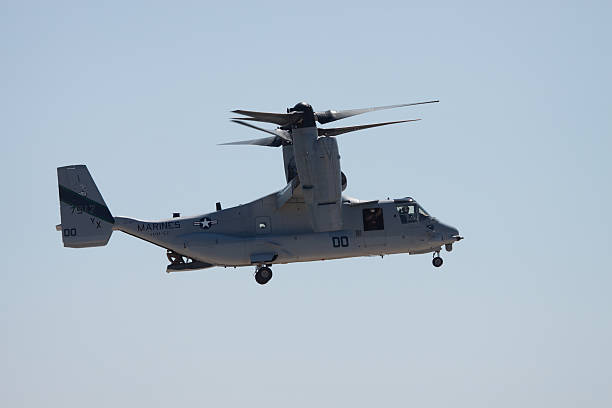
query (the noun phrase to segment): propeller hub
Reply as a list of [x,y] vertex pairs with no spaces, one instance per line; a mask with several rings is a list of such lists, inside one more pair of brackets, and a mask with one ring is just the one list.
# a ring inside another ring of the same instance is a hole
[[296,124],[296,128],[312,127],[316,127],[315,121],[315,117],[314,112],[311,105],[305,102],[301,102],[296,104],[293,108],[289,108],[287,112],[302,112],[303,116],[301,121]]
[[289,108],[288,111],[290,112],[299,111],[301,112],[312,111],[312,109],[311,105],[305,102],[298,102],[293,108]]

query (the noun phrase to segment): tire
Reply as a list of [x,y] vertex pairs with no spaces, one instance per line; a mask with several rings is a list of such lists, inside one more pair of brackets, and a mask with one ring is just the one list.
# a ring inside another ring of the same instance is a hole
[[443,262],[443,259],[440,257],[434,257],[432,261],[432,263],[434,267],[438,267],[442,266]]
[[255,279],[258,284],[263,285],[270,281],[272,277],[272,271],[270,268],[266,267],[262,267],[257,271],[255,275]]

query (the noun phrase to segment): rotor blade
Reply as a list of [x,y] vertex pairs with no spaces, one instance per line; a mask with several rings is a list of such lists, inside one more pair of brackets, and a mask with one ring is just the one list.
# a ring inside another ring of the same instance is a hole
[[323,124],[368,112],[410,106],[433,103],[439,102],[439,100],[430,101],[386,106],[365,108],[361,109],[341,110],[342,111],[327,110],[329,111],[319,112],[315,113],[316,118],[319,123]]
[[329,128],[325,129],[321,128],[318,129],[318,136],[337,136],[341,134],[370,128],[400,123],[419,121],[421,119],[413,119],[411,120],[405,120],[388,122],[372,124],[355,126],[344,127],[338,128]]
[[276,113],[262,112],[239,110],[234,110],[233,113],[235,113],[251,117],[254,119],[241,118],[247,120],[254,120],[263,122],[274,123],[280,126],[287,126],[292,125],[296,123],[302,118],[302,112],[280,113]]
[[278,147],[282,145],[283,139],[277,136],[273,136],[269,137],[242,141],[222,143],[218,145],[256,145],[261,146]]
[[232,122],[267,133],[281,138],[288,142],[291,142],[292,140],[289,132],[285,130],[279,129],[270,130],[258,127],[245,122],[241,120],[233,119],[232,118]]

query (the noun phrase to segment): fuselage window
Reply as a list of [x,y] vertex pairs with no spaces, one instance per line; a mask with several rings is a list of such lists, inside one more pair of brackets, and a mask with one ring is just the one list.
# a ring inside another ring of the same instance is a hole
[[398,212],[400,216],[401,223],[404,224],[408,223],[415,222],[417,221],[417,217],[414,205],[405,205],[401,206],[396,206]]
[[364,231],[383,230],[384,226],[383,212],[382,208],[367,208],[363,210],[363,219]]

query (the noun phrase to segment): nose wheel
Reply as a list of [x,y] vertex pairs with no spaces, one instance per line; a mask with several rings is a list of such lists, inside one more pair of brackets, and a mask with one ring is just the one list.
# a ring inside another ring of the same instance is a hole
[[272,271],[269,267],[265,266],[261,266],[256,269],[255,275],[255,279],[258,284],[263,285],[267,283],[271,280],[272,276]]
[[442,266],[443,262],[443,259],[439,256],[439,252],[435,252],[434,255],[434,259],[433,257],[432,263],[434,267],[438,267]]

